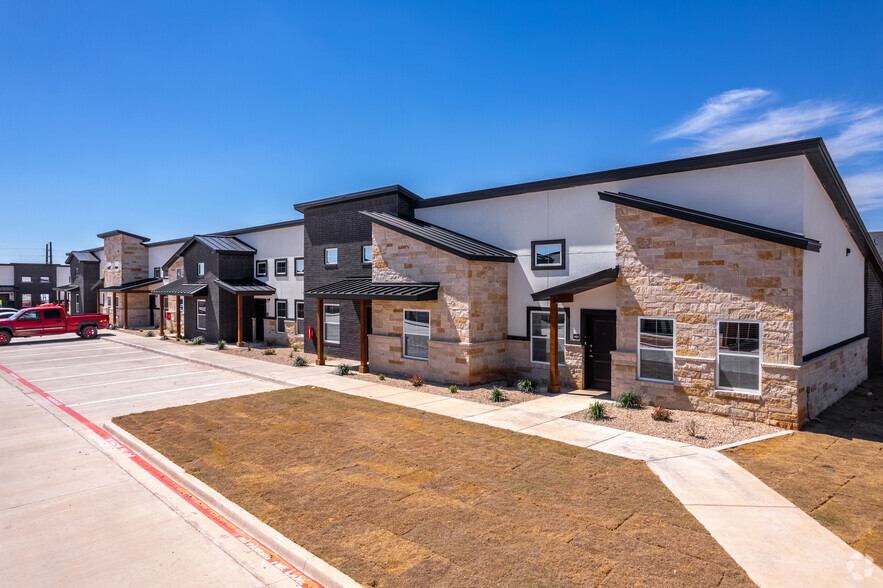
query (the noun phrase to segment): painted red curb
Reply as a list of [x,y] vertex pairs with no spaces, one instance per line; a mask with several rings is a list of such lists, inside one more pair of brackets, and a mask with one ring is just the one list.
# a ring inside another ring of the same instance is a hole
[[323,586],[295,567],[258,540],[244,532],[241,528],[213,509],[183,486],[161,472],[102,428],[49,394],[4,366],[0,364],[0,370],[35,392],[94,432],[113,448],[131,460],[162,483],[256,554],[290,579],[298,586],[305,588],[324,588]]

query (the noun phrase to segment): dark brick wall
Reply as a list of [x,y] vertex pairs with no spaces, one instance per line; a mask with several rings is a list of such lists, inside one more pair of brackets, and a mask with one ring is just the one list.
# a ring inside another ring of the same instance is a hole
[[868,344],[868,376],[876,375],[883,367],[883,287],[867,261],[866,264],[865,293],[865,332],[869,339]]
[[[307,210],[305,214],[304,246],[305,256],[304,288],[308,290],[347,278],[371,276],[371,267],[361,263],[361,246],[371,244],[371,222],[358,211],[366,210],[384,212],[400,215],[411,214],[410,202],[395,191],[376,197],[334,204]],[[329,355],[358,360],[360,356],[359,302],[352,301],[324,300],[325,303],[341,304],[341,327],[340,344],[325,344],[325,350]],[[317,299],[305,297],[305,326],[317,327]],[[325,248],[338,248],[338,263],[336,267],[326,266],[324,262]],[[305,352],[316,353],[316,340],[305,340]]]
[[[58,297],[53,289],[57,285],[56,278],[56,265],[43,264],[13,263],[14,273],[14,285],[20,288],[16,296],[16,305],[10,305],[21,309],[22,295],[31,293],[32,299],[32,307],[41,304],[40,294],[48,294],[50,302],[55,303]],[[31,276],[31,283],[22,283],[22,277]],[[48,282],[40,283],[40,276],[45,276],[49,278]]]

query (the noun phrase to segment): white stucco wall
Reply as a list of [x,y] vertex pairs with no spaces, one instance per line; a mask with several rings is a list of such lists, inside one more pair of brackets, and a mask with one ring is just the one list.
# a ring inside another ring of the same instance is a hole
[[56,285],[61,286],[66,285],[70,283],[70,266],[66,265],[61,265],[56,268]]
[[[841,218],[809,165],[806,163],[804,173],[805,199],[803,218],[806,236],[819,240],[822,244],[819,252],[804,252],[804,288],[803,355],[810,353],[864,333],[864,259]],[[846,255],[847,247],[852,251]]]
[[[267,306],[268,313],[275,316],[275,298],[283,298],[288,301],[288,317],[294,317],[294,300],[303,300],[304,296],[303,276],[295,276],[294,259],[304,257],[304,239],[303,224],[297,226],[273,229],[236,235],[241,240],[256,249],[255,260],[267,259],[268,263],[268,277],[258,279],[276,287],[276,295]],[[286,276],[274,276],[274,259],[287,258],[288,271]]]
[[0,285],[14,285],[14,267],[11,265],[5,265],[0,265]]
[[[154,275],[154,268],[161,268],[182,245],[187,239],[178,242],[148,247],[148,272],[151,277]],[[174,281],[174,276],[171,281]]]

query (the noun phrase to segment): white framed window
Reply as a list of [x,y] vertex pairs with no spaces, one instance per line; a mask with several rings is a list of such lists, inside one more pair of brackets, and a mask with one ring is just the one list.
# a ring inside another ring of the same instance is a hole
[[323,329],[323,338],[325,342],[332,343],[340,343],[340,304],[324,304]]
[[114,266],[114,270],[119,270],[119,260],[114,260],[113,265]]
[[22,307],[28,307],[32,306],[32,295],[30,294],[24,293],[26,294],[22,294]]
[[31,276],[22,276],[21,278],[21,282],[24,283],[31,283],[32,281],[32,280]]
[[665,382],[673,382],[673,374],[675,343],[675,319],[650,317],[640,317],[638,323],[638,379]]
[[80,294],[76,292],[74,299],[75,312],[78,314],[80,313]]
[[40,283],[48,283],[50,282],[50,278],[47,276],[41,276],[40,279]]
[[274,260],[274,272],[275,276],[288,276],[287,263],[287,258],[280,258]]
[[276,309],[276,333],[285,333],[285,320],[287,317],[287,300],[283,299],[276,299],[275,305]]
[[566,265],[566,243],[564,239],[555,240],[535,241],[531,243],[532,258],[531,259],[531,269],[535,270],[546,269],[565,269]]
[[430,339],[430,311],[403,310],[403,356],[412,359],[428,360],[428,354],[429,348],[428,343]]
[[[530,334],[531,362],[548,364],[550,360],[550,312],[546,310],[531,310],[530,315]],[[562,366],[565,362],[564,348],[566,337],[566,328],[567,316],[563,310],[558,310],[558,364]]]
[[50,295],[48,294],[40,294],[40,300],[41,304],[46,304],[50,302]]
[[362,248],[362,264],[368,264],[372,263],[373,257],[373,245],[363,245]]
[[205,276],[205,263],[200,261],[197,265],[197,275],[201,277],[201,276]]
[[294,260],[295,266],[295,275],[303,275],[305,266],[303,258],[297,258]]
[[324,253],[325,265],[337,265],[338,261],[338,248],[326,248]]
[[104,306],[106,305],[106,297],[105,293],[101,293],[101,305]]
[[163,277],[162,273],[162,269],[159,267],[154,267],[154,278],[161,278]]
[[183,269],[179,268],[176,271],[176,279],[181,279],[182,277],[182,270]]
[[758,393],[760,389],[760,371],[762,347],[762,330],[761,323],[756,321],[718,321],[717,370],[717,385],[719,389],[748,391]]
[[267,260],[257,260],[255,263],[255,273],[256,277],[267,277]]
[[111,270],[111,262],[109,261],[107,261],[106,266],[106,270]]
[[206,299],[197,299],[196,304],[197,309],[196,316],[196,328],[199,330],[206,330]]
[[300,300],[295,300],[296,335],[304,335],[304,320],[305,316],[304,305],[304,301]]

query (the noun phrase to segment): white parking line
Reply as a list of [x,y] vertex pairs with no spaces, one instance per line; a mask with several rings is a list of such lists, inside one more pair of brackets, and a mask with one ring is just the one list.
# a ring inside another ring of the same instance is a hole
[[[90,355],[85,355],[69,357],[60,357],[62,358],[54,357],[33,361],[17,362],[14,361],[8,362],[12,365],[17,366],[33,364],[39,364],[56,361],[61,361],[81,359],[86,359],[95,357],[95,353]],[[105,357],[138,354],[143,352],[141,351],[126,351],[126,352],[102,354],[99,356],[103,358]]]
[[219,386],[236,383],[251,382],[251,378],[212,383],[175,389],[144,393],[126,396],[96,400],[67,405],[71,407],[81,406],[127,399],[175,392],[214,386]]
[[[136,362],[149,360],[164,359],[160,357],[145,357],[143,358],[132,358],[102,362],[89,362],[88,366],[103,365],[126,362]],[[77,366],[55,366],[51,367],[31,369],[27,370],[30,373],[49,370],[57,370],[76,367]],[[79,375],[71,373],[68,377],[76,377]]]
[[[168,364],[153,366],[144,366],[140,367],[89,373],[84,374],[68,375],[56,377],[34,379],[28,378],[30,382],[42,382],[63,379],[69,379],[114,373],[126,372],[145,369],[157,369],[174,366],[183,365],[189,362],[178,362]],[[164,358],[155,358],[159,360]]]
[[93,388],[101,386],[136,383],[140,382],[180,376],[190,376],[199,374],[215,372],[216,370],[210,369],[212,370],[206,370],[176,374],[168,374],[160,376],[111,382],[102,382],[97,385],[95,383],[79,386],[64,388],[56,390],[51,390],[51,394],[86,388]]
[[[17,351],[4,351],[0,352],[0,356],[4,358],[10,357],[27,356],[34,356],[45,355],[47,351],[60,348],[68,348],[68,345],[61,344],[51,345],[52,346],[42,345],[38,348],[40,349]],[[71,349],[65,353],[80,353],[83,351],[82,347],[110,347],[113,345],[109,343],[89,343],[79,342],[77,345],[78,349]]]

